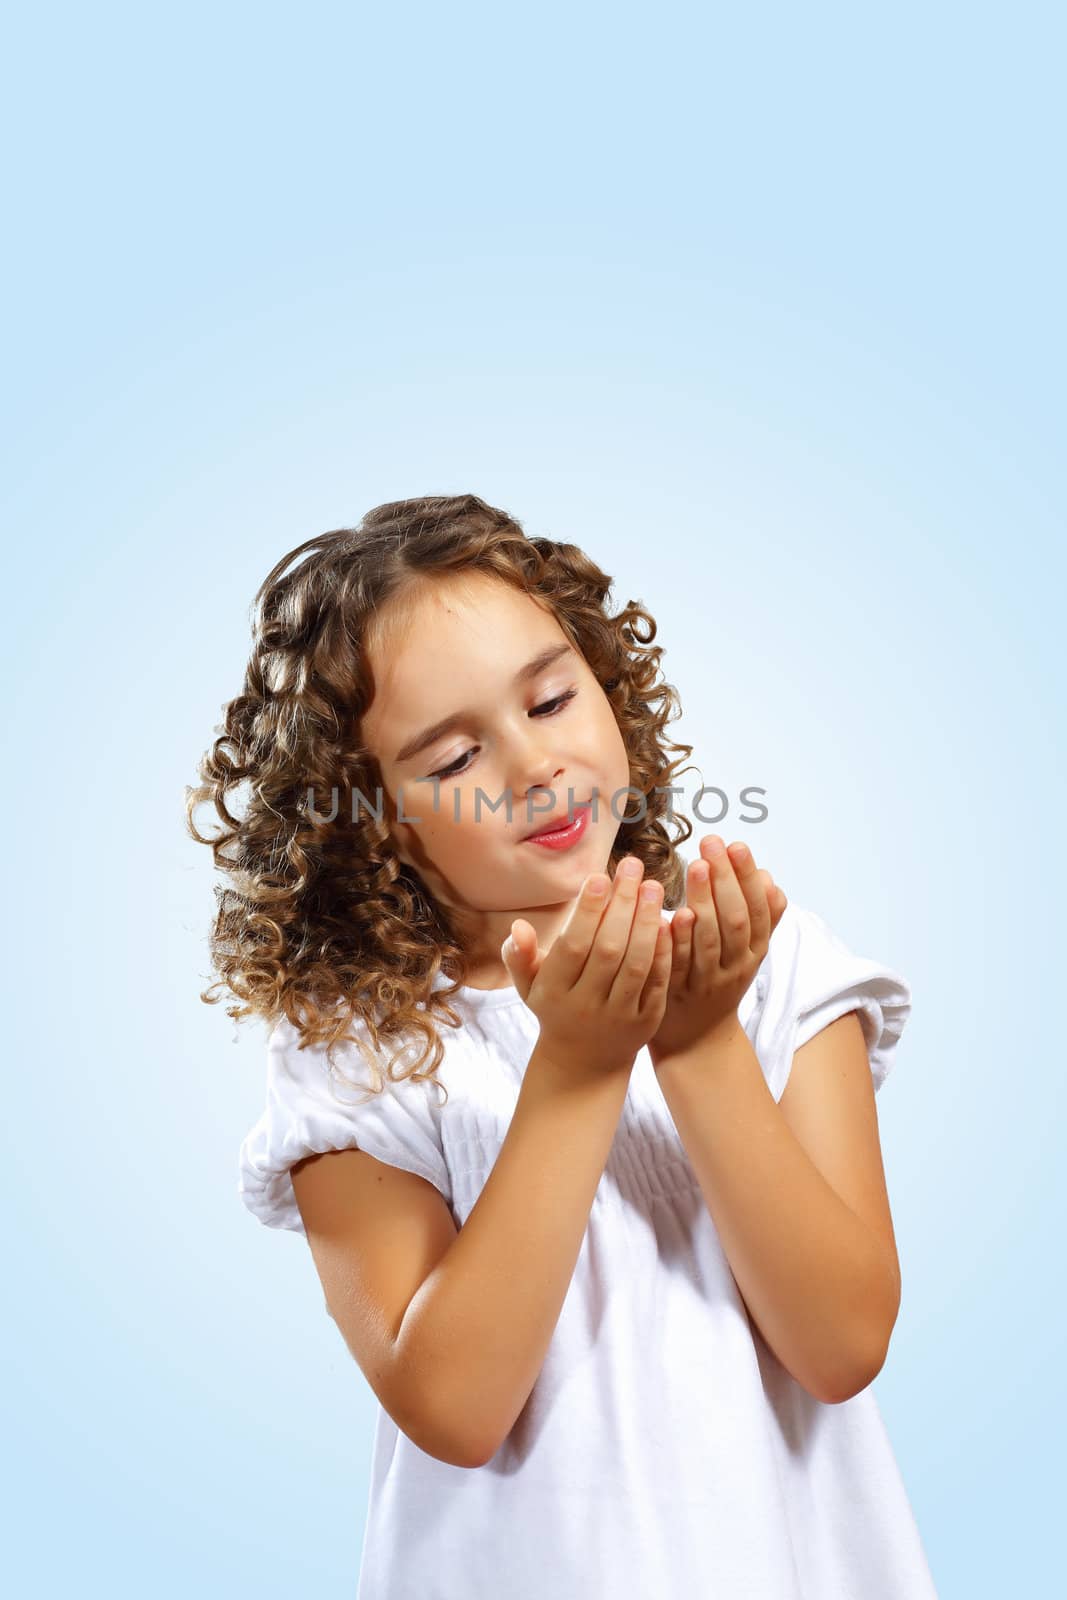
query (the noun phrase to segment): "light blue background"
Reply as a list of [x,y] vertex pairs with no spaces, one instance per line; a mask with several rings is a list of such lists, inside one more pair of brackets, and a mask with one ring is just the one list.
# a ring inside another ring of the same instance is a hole
[[5,87],[5,441],[8,931],[8,1226],[6,1571],[17,1595],[353,1595],[365,1508],[374,1399],[329,1318],[305,1242],[257,1226],[236,1198],[236,1147],[262,1106],[265,1033],[202,1004],[214,878],[209,852],[184,838],[183,790],[245,668],[251,595],[281,553],[387,499],[471,490],[514,513],[529,533],[576,540],[657,617],[688,740],[708,784],[766,787],[770,818],[757,829],[727,817],[796,901],[912,980],[915,1010],[878,1107],[904,1280],[902,1311],[877,1392],[942,1597],[1044,1592],[1061,1565],[1063,1047],[1060,1032],[1062,713],[1063,29],[1050,6],[660,7],[56,7],[11,21]]

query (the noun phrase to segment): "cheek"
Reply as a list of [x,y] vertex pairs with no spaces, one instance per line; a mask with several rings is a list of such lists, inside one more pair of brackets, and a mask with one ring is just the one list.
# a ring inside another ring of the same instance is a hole
[[607,713],[608,721],[605,731],[605,738],[611,752],[611,761],[616,772],[622,772],[628,776],[629,768],[629,762],[625,743],[622,732],[609,708]]
[[479,850],[485,848],[490,832],[486,816],[476,823],[470,814],[470,806],[462,808],[460,822],[453,821],[451,811],[445,816],[443,803],[441,813],[426,824],[423,830],[426,849],[441,862],[462,867],[465,862],[477,860]]

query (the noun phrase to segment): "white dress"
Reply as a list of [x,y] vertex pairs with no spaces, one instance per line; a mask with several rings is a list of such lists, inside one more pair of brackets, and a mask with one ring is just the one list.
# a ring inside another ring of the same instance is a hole
[[[379,1405],[357,1600],[585,1600],[593,1593],[617,1600],[927,1600],[936,1594],[915,1520],[871,1386],[836,1406],[815,1400],[783,1367],[750,1320],[645,1049],[639,1055],[569,1288],[541,1372],[515,1427],[490,1461],[478,1468],[452,1467],[421,1451]],[[304,1232],[288,1169],[307,1154],[357,1147],[434,1183],[461,1227],[478,1198],[506,1134],[540,1025],[511,987],[496,991],[462,990],[453,1003],[465,1021],[461,1030],[443,1029],[448,1104],[428,1084],[391,1084],[372,1101],[327,1075],[324,1052],[297,1049],[297,1033],[286,1020],[276,1026],[268,1047],[267,1107],[241,1146],[239,1192],[246,1207],[265,1225]],[[859,1010],[876,1090],[886,1077],[911,1006],[910,986],[898,973],[851,952],[817,915],[790,903],[738,1012],[776,1102],[783,1094],[794,1051],[838,1016]],[[335,1052],[346,1079],[368,1082],[357,1051]]]

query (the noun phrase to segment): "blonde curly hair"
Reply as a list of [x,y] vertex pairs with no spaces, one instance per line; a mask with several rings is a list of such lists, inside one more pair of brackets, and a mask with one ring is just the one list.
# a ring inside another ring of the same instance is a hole
[[[631,795],[609,860],[609,874],[626,853],[642,859],[646,876],[663,883],[665,907],[675,908],[684,898],[685,865],[676,850],[693,832],[687,817],[671,816],[680,833],[672,841],[664,823],[671,779],[693,748],[665,738],[665,725],[682,710],[674,686],[657,680],[662,647],[653,645],[657,623],[636,600],[612,617],[604,605],[613,581],[577,545],[526,536],[516,519],[469,494],[389,501],[368,512],[357,526],[320,534],[289,551],[262,582],[253,604],[253,643],[242,692],[226,704],[218,736],[198,764],[199,786],[186,788],[186,824],[194,840],[208,845],[228,884],[218,885],[209,954],[218,977],[199,998],[215,1005],[226,988],[241,1003],[226,1010],[235,1021],[257,1014],[273,1026],[284,1016],[301,1036],[301,1047],[324,1046],[332,1072],[334,1047],[349,1039],[369,1056],[376,1094],[384,1087],[377,1062],[348,1028],[368,1032],[375,1052],[397,1043],[388,1067],[390,1080],[432,1081],[445,1053],[438,1027],[462,1025],[450,1001],[467,977],[466,956],[447,912],[392,847],[387,820],[364,807],[323,817],[312,799],[319,792],[381,793],[381,768],[361,739],[361,723],[374,695],[367,648],[401,624],[425,582],[473,571],[491,575],[546,604],[605,690],[628,755]],[[210,800],[223,826],[211,839],[198,832],[192,813]],[[246,782],[250,790],[240,819],[231,812],[231,793]],[[421,1049],[395,1078],[391,1069],[421,1040]]]

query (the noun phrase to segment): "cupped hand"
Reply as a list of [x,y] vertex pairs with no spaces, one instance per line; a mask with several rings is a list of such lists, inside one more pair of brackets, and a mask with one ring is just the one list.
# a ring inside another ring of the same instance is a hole
[[[642,884],[643,865],[637,857],[626,857],[611,880],[603,873],[587,878],[560,933],[546,954],[539,949],[535,930],[523,919],[515,919],[510,939],[502,947],[502,958],[523,1000],[540,1019],[543,1051],[578,1078],[629,1067],[662,1020],[671,968],[671,930],[661,919],[662,885],[652,880]],[[632,875],[622,868],[630,861],[639,869]]]
[[734,841],[727,850],[718,834],[701,839],[698,859],[690,864],[686,879],[687,903],[676,910],[672,922],[672,967],[663,1019],[648,1045],[655,1066],[667,1057],[694,1048],[714,1036],[716,1030],[737,1023],[737,1009],[768,950],[770,938],[789,902],[766,869],[758,869],[746,845]]

